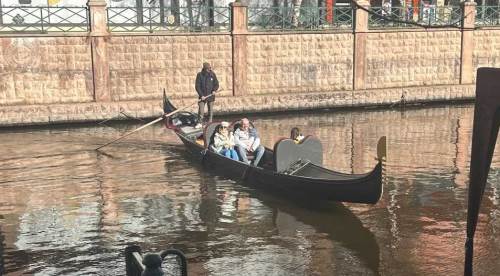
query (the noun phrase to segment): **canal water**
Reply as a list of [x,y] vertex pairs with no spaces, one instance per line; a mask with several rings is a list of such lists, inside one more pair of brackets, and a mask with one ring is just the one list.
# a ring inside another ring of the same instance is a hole
[[[183,250],[188,258],[190,275],[461,275],[463,267],[467,191],[473,112],[472,104],[448,107],[430,107],[402,110],[327,111],[323,112],[250,116],[262,136],[263,144],[269,147],[280,137],[288,136],[291,128],[297,125],[306,134],[316,135],[323,141],[325,166],[346,173],[365,173],[375,165],[376,143],[379,137],[385,135],[388,139],[387,175],[382,199],[375,205],[298,202],[245,187],[239,182],[213,175],[189,158],[177,137],[159,124],[148,128],[98,152],[95,148],[141,125],[140,121],[116,124],[13,129],[0,131],[0,263],[5,275],[123,275],[125,271],[123,250],[127,244],[138,244],[147,252],[155,252],[172,247]],[[482,206],[475,243],[475,275],[496,275],[500,269],[500,207],[500,154],[495,154]]]

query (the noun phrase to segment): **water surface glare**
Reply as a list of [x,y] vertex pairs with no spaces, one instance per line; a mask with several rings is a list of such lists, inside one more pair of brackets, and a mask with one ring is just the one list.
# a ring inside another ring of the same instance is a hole
[[[325,166],[339,171],[359,173],[368,171],[375,165],[376,143],[380,136],[388,136],[387,178],[382,199],[374,205],[298,202],[242,186],[240,182],[213,175],[189,158],[178,138],[158,124],[99,151],[95,148],[141,125],[130,123],[103,125],[13,129],[0,131],[0,264],[6,275],[125,275],[123,249],[127,244],[136,243],[146,252],[158,251],[171,247],[181,249],[188,257],[190,275],[462,275],[463,266],[467,189],[470,155],[473,105],[461,105],[450,107],[431,107],[419,109],[346,112],[325,112],[255,116],[251,117],[261,133],[264,146],[272,147],[274,141],[289,134],[291,127],[298,126],[304,133],[318,136],[323,142]],[[481,210],[475,242],[475,275],[496,275],[500,269],[500,219],[500,154],[495,154]]]

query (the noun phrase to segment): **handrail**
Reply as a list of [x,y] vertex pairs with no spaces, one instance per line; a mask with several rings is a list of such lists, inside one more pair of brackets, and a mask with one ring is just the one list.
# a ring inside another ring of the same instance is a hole
[[266,31],[270,30],[277,31],[313,31],[339,29],[351,29],[353,25],[353,9],[349,6],[334,6],[333,8],[317,7],[268,7],[250,6],[248,9],[248,28],[252,31]]
[[476,9],[475,25],[478,26],[499,26],[500,24],[500,6],[477,6]]
[[42,6],[2,6],[0,12],[0,33],[17,33],[21,32],[36,33],[61,32],[85,32],[89,31],[89,16],[88,7],[70,6],[64,7]]
[[211,7],[207,5],[194,5],[191,8],[185,7],[107,7],[108,29],[112,32],[149,32],[151,33],[160,31],[181,32],[230,32],[230,7]]

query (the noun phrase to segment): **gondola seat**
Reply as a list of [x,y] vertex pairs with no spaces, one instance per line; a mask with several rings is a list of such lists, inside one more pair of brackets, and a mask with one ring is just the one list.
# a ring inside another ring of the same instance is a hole
[[310,135],[306,137],[298,144],[293,140],[288,138],[284,138],[275,143],[274,150],[274,162],[273,167],[276,172],[285,172],[296,171],[298,166],[304,166],[308,164],[313,164],[321,167],[323,163],[323,151],[321,141],[315,137]]
[[213,139],[215,134],[215,131],[218,125],[220,125],[220,122],[214,122],[210,123],[205,127],[203,135],[204,142],[204,146],[206,149],[210,149],[210,144],[213,143]]

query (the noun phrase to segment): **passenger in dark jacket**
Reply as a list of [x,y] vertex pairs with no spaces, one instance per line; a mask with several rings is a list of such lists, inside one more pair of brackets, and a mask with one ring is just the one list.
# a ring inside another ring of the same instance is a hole
[[[213,103],[215,99],[215,95],[209,96],[216,92],[219,88],[219,83],[217,79],[216,75],[212,70],[210,63],[203,63],[203,67],[201,71],[197,74],[195,87],[199,97],[201,101],[198,103],[199,107],[198,112],[198,119],[200,124],[204,116],[204,108],[206,103],[208,107],[208,122],[211,122],[213,117]],[[201,125],[196,126],[201,128]]]

